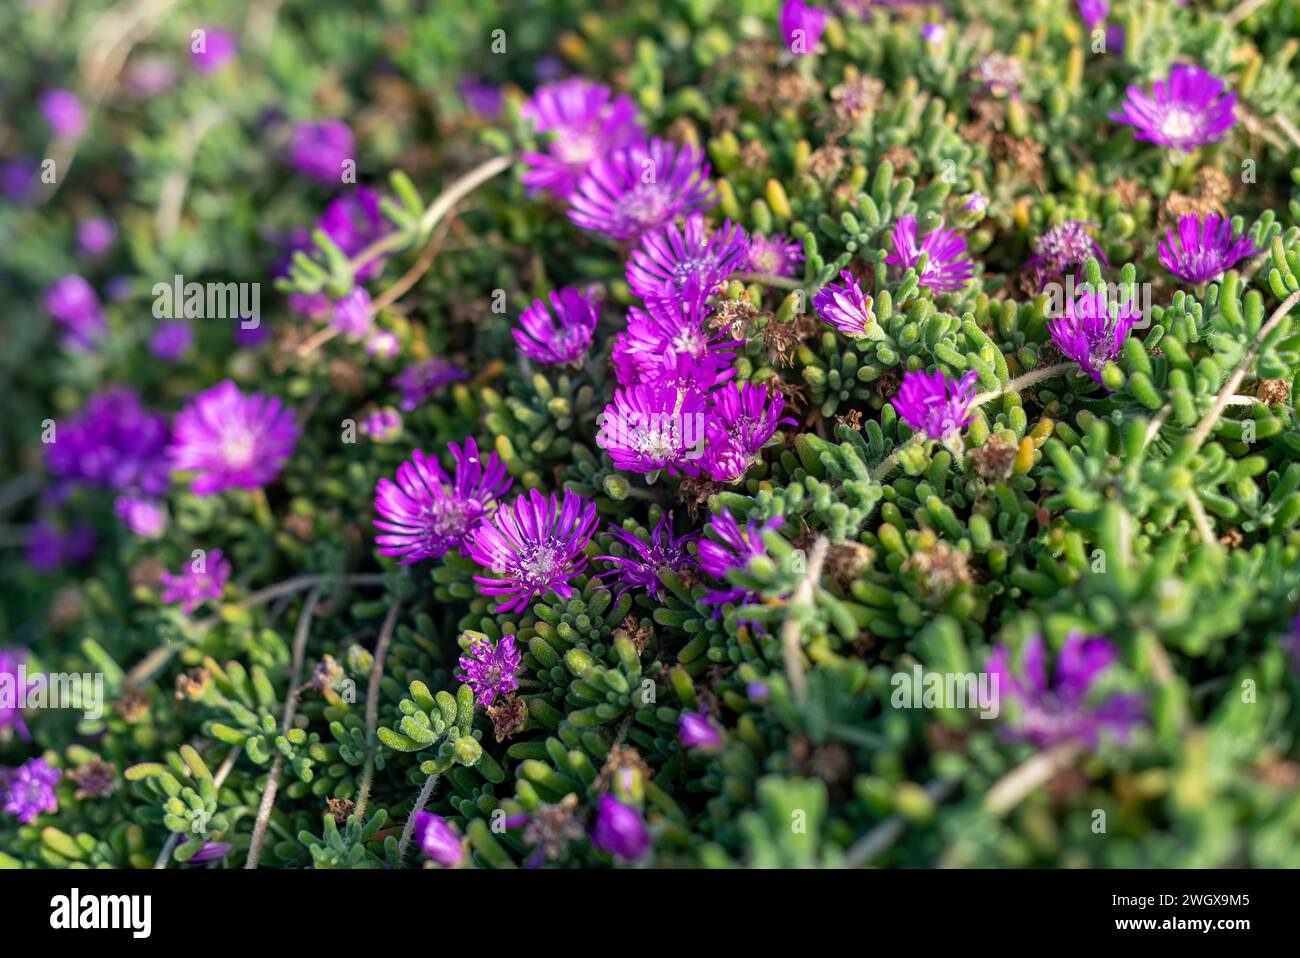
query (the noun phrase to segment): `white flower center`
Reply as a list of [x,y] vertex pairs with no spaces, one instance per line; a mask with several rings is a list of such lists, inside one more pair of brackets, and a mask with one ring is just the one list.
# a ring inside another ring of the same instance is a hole
[[1195,124],[1191,114],[1181,108],[1174,108],[1168,112],[1161,125],[1161,133],[1166,137],[1172,140],[1181,140],[1190,137],[1195,131]]

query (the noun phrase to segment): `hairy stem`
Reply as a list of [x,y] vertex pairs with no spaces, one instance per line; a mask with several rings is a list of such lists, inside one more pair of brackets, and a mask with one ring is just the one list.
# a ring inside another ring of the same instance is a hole
[[379,689],[384,663],[401,605],[401,601],[395,601],[390,607],[382,625],[374,654],[374,659],[368,684],[366,709],[367,743],[367,754],[354,811],[358,822],[362,822],[374,774],[375,740],[378,719]]
[[429,775],[420,791],[404,826],[397,853],[397,867],[403,867],[406,853],[414,830],[417,815],[423,810],[439,778],[439,773],[435,772]]
[[823,536],[819,536],[812,546],[805,576],[791,597],[787,609],[787,617],[782,629],[782,644],[785,668],[796,700],[802,705],[806,700],[807,690],[801,655],[800,633],[801,629],[801,613],[806,608],[810,609],[829,546],[829,541]]

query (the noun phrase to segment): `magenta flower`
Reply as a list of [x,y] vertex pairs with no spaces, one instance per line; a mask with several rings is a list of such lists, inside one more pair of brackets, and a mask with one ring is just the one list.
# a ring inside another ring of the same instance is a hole
[[22,715],[22,711],[18,704],[24,697],[24,690],[27,684],[20,670],[27,660],[28,652],[25,648],[9,649],[0,648],[0,676],[4,676],[3,686],[7,686],[12,694],[0,695],[0,741],[7,741],[15,731],[24,741],[30,741],[31,737]]
[[[762,523],[753,520],[742,527],[727,509],[723,508],[719,513],[711,518],[707,528],[716,538],[703,537],[700,541],[698,556],[701,568],[713,578],[725,581],[727,573],[734,569],[745,569],[752,559],[766,555],[766,547],[761,536],[766,530],[782,528],[784,521],[781,516],[775,516]],[[710,590],[701,604],[719,606],[728,603],[746,604],[758,598],[757,594],[743,588],[727,586],[721,589]]]
[[[358,186],[352,191],[335,198],[325,208],[317,224],[347,257],[355,257],[392,231],[392,226],[383,215],[380,195],[363,186]],[[355,278],[358,283],[363,283],[375,277],[381,271],[384,256],[376,256],[359,265],[355,272]]]
[[75,564],[87,561],[94,553],[97,542],[94,530],[87,525],[80,525],[64,533],[44,519],[39,519],[31,524],[25,546],[25,557],[30,566],[38,572],[47,573],[55,571],[66,562]]
[[115,514],[132,533],[146,539],[158,538],[165,530],[167,523],[167,513],[163,504],[159,501],[144,497],[131,495],[121,495],[114,502]]
[[1148,94],[1136,87],[1129,87],[1123,110],[1110,114],[1110,118],[1135,127],[1135,138],[1188,152],[1202,146],[1223,141],[1235,122],[1236,93],[1224,93],[1225,85],[1223,81],[1197,66],[1175,65],[1171,69],[1167,80],[1155,82],[1152,93]]
[[17,768],[0,768],[0,807],[6,813],[16,816],[20,823],[29,825],[39,814],[58,811],[58,803],[54,788],[63,774],[60,770],[52,767],[42,758],[33,758]]
[[785,0],[780,13],[780,26],[788,48],[793,55],[800,56],[811,54],[820,40],[829,16],[825,10],[810,6],[799,0]]
[[373,324],[371,297],[363,287],[356,286],[334,305],[331,327],[352,340],[360,340],[369,333]]
[[974,264],[966,254],[968,244],[959,234],[941,225],[925,237],[918,246],[916,219],[910,214],[901,218],[893,232],[894,253],[886,258],[886,262],[906,269],[918,267],[922,254],[926,254],[926,264],[918,279],[920,284],[937,292],[951,292],[968,285],[974,273]]
[[75,94],[65,89],[52,89],[41,95],[38,102],[41,110],[55,137],[62,140],[74,141],[80,139],[85,130],[86,122],[85,109]]
[[360,422],[359,427],[363,434],[378,442],[391,442],[401,434],[402,426],[402,418],[398,411],[390,407],[374,411]]
[[967,410],[974,397],[977,374],[973,369],[956,381],[950,381],[943,370],[939,369],[930,375],[915,369],[904,375],[898,394],[892,401],[893,406],[910,429],[924,434],[931,439],[946,442],[968,425],[974,417]]
[[602,794],[592,835],[593,844],[602,851],[628,861],[635,861],[644,856],[651,846],[652,840],[638,812],[607,793]]
[[422,810],[416,813],[413,835],[418,846],[427,857],[442,867],[451,868],[459,866],[465,858],[465,852],[462,842],[445,819],[438,815]]
[[729,376],[736,343],[708,333],[704,324],[711,311],[704,297],[691,282],[681,296],[655,297],[648,301],[646,311],[633,307],[627,312],[627,330],[616,335],[612,356],[619,382],[626,387],[640,383],[667,385],[686,369],[699,378],[684,388],[706,390]]
[[460,672],[456,673],[457,680],[468,684],[473,689],[477,703],[485,707],[490,707],[497,695],[505,696],[519,688],[515,674],[521,666],[521,655],[516,648],[514,635],[505,635],[495,644],[485,637],[471,638],[469,652],[458,657]]
[[977,192],[973,192],[967,196],[963,204],[963,209],[970,212],[981,213],[987,209],[988,203],[988,199],[984,194]]
[[183,614],[190,615],[203,601],[220,599],[233,568],[220,549],[214,549],[204,557],[192,559],[180,573],[163,572],[160,581],[162,587],[161,600],[168,604],[180,604]]
[[1246,235],[1233,240],[1231,223],[1227,218],[1211,213],[1206,215],[1203,224],[1198,216],[1191,214],[1180,217],[1177,239],[1172,228],[1166,231],[1166,239],[1158,242],[1160,263],[1169,271],[1186,282],[1198,284],[1214,278],[1229,270],[1240,260],[1260,252]]
[[723,745],[722,734],[704,711],[696,713],[683,711],[679,719],[679,734],[683,745],[689,749],[699,749],[710,752],[720,749]]
[[1083,266],[1090,257],[1108,265],[1108,261],[1101,247],[1086,230],[1093,224],[1075,220],[1067,220],[1047,230],[1033,241],[1034,255],[1026,264],[1026,269],[1033,277],[1034,282],[1040,289],[1047,279],[1065,274],[1068,270],[1074,270],[1076,278],[1082,275]]
[[1117,648],[1105,638],[1070,634],[1058,655],[1053,682],[1048,682],[1043,639],[1035,634],[1025,645],[1023,660],[1023,680],[1011,673],[1010,653],[1005,645],[998,645],[986,663],[986,670],[995,678],[1000,704],[1010,699],[1019,708],[1014,723],[1004,727],[1004,736],[1012,740],[1029,742],[1044,749],[1066,741],[1079,741],[1089,748],[1095,748],[1103,730],[1123,742],[1143,719],[1144,710],[1141,696],[1115,694],[1093,703],[1088,702],[1089,694],[1100,677],[1118,658]]
[[157,498],[165,494],[170,485],[166,455],[168,432],[166,417],[145,408],[134,391],[124,387],[114,387],[89,398],[78,414],[56,425],[54,440],[46,446],[46,462],[53,474],[66,482]]
[[350,128],[340,120],[327,120],[318,122],[306,122],[295,125],[292,131],[289,150],[290,164],[299,172],[319,182],[326,184],[342,184],[346,161],[354,160],[356,156],[356,143]]
[[873,309],[872,297],[863,293],[859,283],[848,270],[841,270],[843,285],[828,283],[813,296],[813,305],[823,320],[847,335],[858,337],[868,335],[877,330]]
[[783,424],[795,425],[794,418],[780,418],[784,407],[784,396],[757,383],[743,382],[736,388],[726,384],[712,394],[713,405],[708,421],[704,453],[700,460],[700,467],[715,481],[729,483],[738,482],[750,467],[760,460],[761,450]]
[[520,316],[520,329],[511,330],[519,351],[535,361],[549,365],[570,363],[578,364],[590,348],[600,317],[600,303],[594,291],[584,292],[571,288],[565,288],[549,293],[550,310],[542,299],[535,300]]
[[1075,302],[1066,300],[1061,316],[1049,320],[1048,325],[1053,342],[1063,354],[1076,361],[1093,380],[1101,384],[1101,373],[1106,363],[1114,359],[1127,335],[1140,316],[1132,301],[1125,300],[1112,305],[1105,290],[1092,291],[1086,289]]
[[492,118],[500,113],[503,102],[503,95],[500,87],[473,77],[462,80],[456,90],[469,111],[482,117]]
[[605,555],[596,558],[612,563],[613,567],[596,578],[613,578],[619,586],[618,597],[632,589],[644,589],[651,598],[662,599],[664,588],[659,577],[659,570],[664,569],[680,572],[697,565],[686,549],[687,544],[700,538],[697,533],[674,537],[672,514],[664,513],[650,534],[649,542],[618,526],[611,524],[608,532],[627,548],[623,556]]
[[400,338],[392,331],[376,329],[369,334],[365,340],[364,347],[367,354],[383,360],[390,360],[397,357],[401,350]]
[[669,475],[675,475],[682,469],[693,472],[687,461],[700,457],[706,433],[706,401],[698,390],[682,392],[671,386],[654,383],[642,383],[616,391],[614,402],[607,405],[601,418],[596,444],[610,454],[616,468],[643,474],[668,470]]
[[433,357],[427,360],[410,365],[392,381],[392,385],[399,390],[402,395],[399,407],[404,411],[412,411],[422,404],[430,395],[449,383],[468,378],[468,374],[441,357]]
[[191,43],[191,56],[194,67],[198,72],[205,74],[215,72],[234,59],[238,51],[238,42],[234,35],[223,29],[210,27],[203,30],[201,48],[195,49],[201,45],[197,43]]
[[148,340],[148,350],[154,356],[167,362],[178,362],[190,348],[193,342],[193,333],[189,325],[182,321],[163,321]]
[[641,237],[640,246],[632,252],[627,268],[627,279],[634,293],[644,298],[681,291],[693,281],[706,297],[747,262],[749,242],[743,229],[728,220],[710,234],[702,214],[693,214],[687,220],[683,231],[673,223]]
[[613,239],[633,239],[661,226],[678,216],[709,208],[716,203],[707,163],[702,152],[689,145],[678,147],[669,142],[656,138],[595,158],[570,197],[569,218],[581,228],[601,233]]
[[517,497],[509,506],[498,509],[491,518],[470,532],[466,550],[469,557],[504,578],[475,576],[483,594],[505,598],[493,611],[522,611],[531,599],[552,592],[566,600],[574,593],[568,581],[582,571],[586,563],[584,552],[594,530],[596,519],[594,504],[566,489],[562,501],[554,494],[544,496],[534,489]]
[[199,496],[212,495],[231,488],[258,489],[274,480],[293,451],[300,431],[293,414],[278,398],[257,393],[245,394],[229,379],[191,399],[176,417],[172,443],[168,450],[174,470],[198,473],[191,484],[192,491]]
[[750,239],[748,262],[746,268],[750,271],[767,275],[791,277],[795,275],[797,266],[804,261],[803,244],[790,239],[781,233],[769,235],[755,234]]
[[77,225],[76,235],[79,251],[88,258],[99,258],[110,249],[117,236],[117,229],[112,220],[104,217],[91,217],[80,221]]
[[613,151],[640,141],[644,135],[632,100],[624,95],[614,98],[608,87],[576,77],[540,87],[521,108],[521,115],[532,120],[536,132],[548,135],[547,152],[525,152],[522,158],[527,168],[521,178],[530,195],[547,190],[562,199],[568,199],[592,163]]
[[508,490],[512,482],[494,451],[483,461],[473,437],[467,437],[462,447],[450,442],[448,447],[455,461],[454,475],[449,477],[436,460],[416,449],[411,460],[398,466],[395,482],[382,477],[376,486],[375,509],[379,517],[373,524],[384,534],[375,537],[381,555],[399,557],[399,565],[439,558],[452,548],[466,554],[466,537],[497,509],[500,497]]
[[1109,11],[1109,0],[1077,0],[1077,4],[1080,15],[1087,29],[1091,31],[1104,21]]
[[69,274],[54,283],[45,293],[44,304],[46,311],[65,328],[64,344],[80,350],[90,350],[94,348],[106,329],[106,319],[96,292],[84,278],[75,274]]

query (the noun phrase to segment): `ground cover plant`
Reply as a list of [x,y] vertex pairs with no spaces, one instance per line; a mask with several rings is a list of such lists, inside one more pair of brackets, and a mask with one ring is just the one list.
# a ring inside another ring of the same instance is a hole
[[1300,350],[1300,4],[1292,0],[993,0],[985,3],[450,0],[48,3],[0,8],[0,240],[5,317],[0,333],[0,865],[16,868],[457,868],[925,866],[1300,866],[1300,424],[1295,411]]

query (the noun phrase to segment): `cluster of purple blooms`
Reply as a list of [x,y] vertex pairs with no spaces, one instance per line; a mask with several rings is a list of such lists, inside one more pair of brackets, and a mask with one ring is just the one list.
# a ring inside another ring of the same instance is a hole
[[54,790],[62,775],[60,770],[52,767],[42,758],[34,758],[15,768],[0,768],[0,811],[17,817],[20,823],[27,824],[43,813],[57,811],[58,801]]
[[162,589],[161,600],[169,604],[179,604],[183,613],[189,615],[204,601],[220,599],[232,571],[231,563],[223,557],[221,549],[213,549],[208,555],[195,557],[178,575],[165,570],[159,579]]

